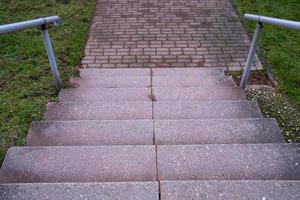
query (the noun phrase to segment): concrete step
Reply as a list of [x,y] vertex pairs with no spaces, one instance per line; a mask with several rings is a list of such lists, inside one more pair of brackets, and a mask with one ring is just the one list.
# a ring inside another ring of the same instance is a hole
[[196,86],[206,87],[211,88],[209,87],[224,86],[232,86],[230,87],[236,86],[233,81],[232,77],[226,76],[227,77],[217,76],[202,76],[204,77],[196,76],[153,76],[152,79],[152,86],[155,87],[198,87]]
[[142,181],[156,181],[156,167],[155,146],[75,146],[66,146],[64,147],[11,147],[8,151],[0,172],[0,183],[32,183],[47,182],[51,183],[60,182],[119,182]]
[[95,101],[99,102],[104,101],[112,102],[113,101],[150,101],[152,100],[151,95],[151,88],[72,88],[70,89],[63,89],[60,91],[59,98],[60,101],[69,102]]
[[150,73],[151,69],[149,68],[116,68],[112,69],[98,68],[90,68],[86,69],[81,69],[80,72],[80,77],[85,78],[98,78],[102,79],[104,77],[111,77],[130,76],[150,76],[151,72]]
[[178,87],[158,87],[152,89],[150,88],[78,88],[62,89],[59,95],[59,100],[65,102],[72,102],[93,101],[97,102],[114,101],[148,101],[173,100],[177,101],[190,100],[190,101],[197,100],[244,100],[246,99],[245,95],[239,87],[213,87],[209,88],[197,87],[184,87],[186,88]]
[[95,78],[110,77],[131,76],[151,76],[149,75],[158,76],[224,76],[224,69],[218,68],[151,68],[153,69],[145,68],[121,68],[109,69],[101,68],[103,69],[95,68],[90,68],[86,69],[81,69],[80,72],[80,77],[85,78]]
[[155,143],[159,145],[191,144],[230,144],[253,143],[284,143],[284,140],[280,130],[275,120],[273,119],[261,118],[255,119],[205,119],[175,120],[155,120]]
[[94,199],[109,200],[158,200],[158,184],[155,182],[127,182],[121,183],[113,182],[107,183],[32,183],[10,184],[0,184],[0,199],[5,200],[73,200],[90,200]]
[[151,77],[149,76],[121,76],[117,77],[105,76],[98,79],[82,78],[74,78],[71,82],[81,88],[133,88],[150,87],[151,85]]
[[153,144],[153,124],[152,120],[108,120],[98,121],[92,120],[90,121],[56,121],[34,122],[31,126],[27,138],[27,145],[32,146],[68,146],[109,145],[138,145]]
[[255,101],[249,101],[241,100],[239,101],[162,101],[154,102],[154,112],[153,110],[154,119],[194,119],[217,118],[258,118],[262,117],[259,107]]
[[189,145],[157,146],[158,171],[158,176],[160,180],[300,180],[300,144],[227,144],[219,145]]
[[277,181],[271,180],[269,181],[165,181],[161,182],[160,186],[161,194],[161,200],[186,200],[190,199],[213,200],[235,200],[239,199],[246,200],[300,200],[300,181]]
[[[27,145],[32,146],[56,146],[113,145],[138,145],[153,144],[154,137],[153,132],[153,124],[152,120],[103,120],[101,121],[91,120],[89,121],[54,121],[36,122],[32,123],[27,139]],[[251,143],[284,143],[284,140],[275,120],[271,119],[260,118],[258,119],[205,119],[199,120],[195,119],[187,120],[155,120],[155,143],[159,145],[188,144],[228,144]]]
[[107,103],[99,102],[56,102],[54,103],[48,103],[46,109],[44,116],[44,120],[120,120],[143,119],[152,119],[152,102],[110,102],[112,103],[106,102]]
[[155,76],[224,76],[224,69],[220,68],[152,68],[152,75]]
[[184,87],[186,88],[178,87],[160,87],[158,88],[153,88],[153,98],[158,101],[163,100],[170,100],[183,101],[187,100],[191,101],[196,100],[246,100],[246,97],[240,87],[211,87],[207,88],[199,87]]

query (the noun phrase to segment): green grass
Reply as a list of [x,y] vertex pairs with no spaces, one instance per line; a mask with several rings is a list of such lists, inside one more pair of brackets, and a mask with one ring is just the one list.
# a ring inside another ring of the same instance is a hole
[[[259,54],[262,59],[266,61],[267,65],[270,65],[273,70],[277,80],[279,83],[278,89],[283,93],[299,108],[300,104],[300,32],[298,31],[275,27],[271,25],[265,24],[260,42]],[[300,4],[299,0],[232,0],[241,14],[248,13],[268,16],[278,18],[300,21]],[[246,26],[247,32],[253,34],[256,24],[255,22],[244,21]]]
[[[3,159],[8,147],[14,145],[23,145],[30,123],[35,120],[41,120],[44,111],[45,105],[48,101],[55,99],[56,95],[55,89],[41,35],[39,28],[34,28],[19,32],[4,35],[0,35],[0,121],[0,164]],[[53,45],[61,75],[65,86],[70,77],[76,73],[80,62],[81,55],[85,40],[88,26],[90,21],[95,0],[21,0],[0,0],[0,24],[5,24],[44,16],[59,15],[62,19],[62,23],[61,27],[51,27],[49,31]]]

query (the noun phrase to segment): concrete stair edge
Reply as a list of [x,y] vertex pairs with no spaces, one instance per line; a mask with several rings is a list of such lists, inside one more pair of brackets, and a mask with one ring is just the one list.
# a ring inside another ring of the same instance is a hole
[[161,200],[175,200],[190,199],[213,200],[221,200],[225,199],[229,200],[240,199],[263,200],[271,199],[274,200],[298,200],[300,196],[300,181],[292,181],[288,180],[284,181],[280,180],[266,180],[262,181],[256,180],[244,180],[242,181],[163,181],[160,183],[161,195]]
[[71,200],[94,199],[110,200],[113,199],[133,199],[158,200],[158,182],[104,182],[100,183],[92,182],[78,183],[32,183],[10,184],[0,184],[0,199],[19,200],[40,200],[45,198],[46,196],[48,200]]

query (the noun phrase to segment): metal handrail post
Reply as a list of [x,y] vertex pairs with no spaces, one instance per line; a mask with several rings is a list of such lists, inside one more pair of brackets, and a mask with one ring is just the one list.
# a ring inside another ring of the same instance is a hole
[[43,40],[45,48],[47,52],[48,58],[50,64],[53,77],[56,88],[59,92],[62,86],[62,82],[61,82],[59,73],[54,54],[49,35],[48,30],[48,25],[50,24],[54,24],[55,26],[59,26],[61,22],[60,18],[57,16],[51,16],[49,17],[41,18],[14,23],[4,25],[0,25],[0,35],[3,34],[14,32],[25,29],[30,28],[37,27],[41,27]]
[[54,79],[54,81],[56,88],[59,91],[61,89],[62,85],[58,69],[55,58],[52,46],[49,35],[47,25],[42,25],[41,28],[41,30],[43,38],[44,45],[47,53],[49,62],[51,67],[52,74]]
[[252,41],[250,49],[248,55],[242,78],[240,85],[241,88],[242,86],[242,89],[245,89],[251,70],[252,66],[253,65],[256,52],[260,35],[262,31],[263,27],[263,23],[259,22],[257,22],[256,28]]
[[245,13],[244,18],[248,20],[257,21],[257,24],[253,39],[251,45],[248,55],[243,75],[240,85],[243,89],[245,89],[249,75],[251,71],[251,67],[252,67],[256,51],[258,44],[259,37],[261,33],[263,26],[263,24],[268,24],[280,27],[292,29],[300,31],[300,22],[288,20],[280,19],[258,15],[246,14]]

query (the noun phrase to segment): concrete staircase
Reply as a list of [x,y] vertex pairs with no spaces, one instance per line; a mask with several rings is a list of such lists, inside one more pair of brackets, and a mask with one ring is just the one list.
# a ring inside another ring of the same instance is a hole
[[299,145],[285,143],[275,120],[263,118],[256,102],[246,100],[244,93],[233,82],[231,77],[225,77],[222,69],[184,68],[155,68],[151,69],[82,69],[80,78],[74,80],[80,87],[61,90],[58,101],[47,104],[44,121],[32,123],[27,139],[27,147],[10,147],[0,172],[0,199],[26,200],[30,199],[73,200],[90,199],[113,200],[188,200],[195,199],[208,200],[235,199],[268,200],[300,200],[300,156]]

